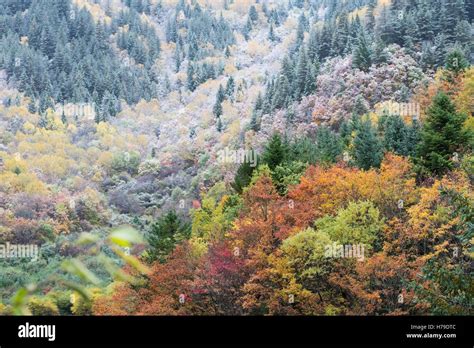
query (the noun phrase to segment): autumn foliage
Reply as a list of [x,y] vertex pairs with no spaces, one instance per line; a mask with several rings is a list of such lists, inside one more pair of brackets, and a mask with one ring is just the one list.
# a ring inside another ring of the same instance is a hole
[[[417,188],[408,159],[388,153],[380,169],[365,171],[340,164],[327,168],[312,166],[304,173],[300,183],[292,187],[286,197],[279,196],[267,171],[260,171],[243,194],[243,207],[239,216],[221,239],[208,242],[205,253],[197,254],[187,242],[179,246],[166,264],[154,264],[152,274],[140,288],[122,286],[108,299],[96,303],[96,314],[203,314],[226,315],[254,314],[319,315],[354,314],[358,315],[377,314],[385,315],[422,314],[430,310],[430,303],[421,298],[417,286],[429,288],[434,280],[422,279],[420,275],[429,261],[450,253],[456,242],[453,233],[462,233],[459,217],[452,216],[442,196],[442,189],[452,188],[472,198],[468,179],[460,170],[430,186]],[[329,258],[324,254],[327,246],[344,238],[366,240],[364,260],[353,258]],[[361,225],[359,238],[350,233]],[[374,213],[374,220],[360,219]],[[363,237],[372,229],[375,237]]]

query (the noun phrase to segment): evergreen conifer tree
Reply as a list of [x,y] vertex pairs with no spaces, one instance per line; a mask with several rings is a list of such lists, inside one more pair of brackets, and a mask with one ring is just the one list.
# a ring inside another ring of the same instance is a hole
[[421,134],[421,140],[417,150],[417,154],[416,163],[418,168],[418,172],[421,177],[431,174],[440,175],[453,168],[453,163],[452,159],[455,153],[461,152],[468,144],[469,139],[467,131],[463,127],[466,119],[466,115],[457,113],[453,103],[446,94],[440,92],[435,97],[432,104],[428,110]]

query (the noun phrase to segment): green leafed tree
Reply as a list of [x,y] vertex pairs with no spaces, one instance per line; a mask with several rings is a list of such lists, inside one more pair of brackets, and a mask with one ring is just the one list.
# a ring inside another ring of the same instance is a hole
[[273,170],[280,164],[285,162],[288,152],[288,147],[286,143],[282,140],[281,136],[276,132],[271,138],[266,147],[264,152],[262,156],[262,161],[267,164],[270,169]]
[[359,34],[354,50],[353,55],[353,63],[354,67],[364,71],[368,71],[372,64],[372,54],[369,42],[366,35],[363,29]]
[[456,153],[462,152],[468,144],[469,138],[467,131],[463,127],[467,116],[456,112],[454,104],[446,94],[440,92],[435,97],[431,105],[428,110],[427,115],[421,134],[421,141],[417,149],[417,156],[416,161],[418,173],[421,177],[432,174],[437,175],[442,175],[454,167],[453,159],[456,157]]
[[377,168],[380,166],[383,156],[382,147],[375,130],[371,123],[371,121],[367,119],[368,120],[360,120],[356,127],[356,135],[353,141],[353,151],[355,164],[360,168],[367,170],[371,168]]
[[319,128],[317,133],[316,144],[317,151],[318,161],[324,163],[332,163],[336,162],[337,158],[342,154],[343,147],[343,143],[341,137],[337,134],[332,131],[327,127],[323,127]]
[[174,211],[170,211],[161,217],[152,225],[147,237],[149,247],[147,251],[147,261],[150,262],[158,261],[162,263],[166,261],[167,257],[174,249],[177,243],[189,238],[191,230],[189,224],[183,222]]

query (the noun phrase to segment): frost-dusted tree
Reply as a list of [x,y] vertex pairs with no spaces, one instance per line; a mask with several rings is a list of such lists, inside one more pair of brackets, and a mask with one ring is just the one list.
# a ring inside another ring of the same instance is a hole
[[352,109],[352,113],[354,116],[352,120],[352,121],[356,121],[355,118],[357,118],[369,112],[369,107],[368,109],[367,103],[363,96],[359,95],[355,98],[355,100],[354,105]]
[[295,92],[294,90],[296,100],[301,100],[302,97],[306,95],[307,88],[306,84],[307,82],[308,76],[311,72],[308,60],[306,49],[302,46],[299,52],[299,57],[298,62],[296,68],[296,80],[294,84]]
[[218,116],[217,119],[216,124],[216,128],[219,133],[221,133],[223,129],[223,125],[222,121],[221,116]]
[[194,67],[192,63],[193,62],[188,62],[187,75],[187,87],[190,91],[194,91],[196,88],[195,74]]
[[252,22],[257,22],[258,20],[258,13],[255,6],[253,5],[252,5],[249,10],[249,17]]
[[64,112],[64,111],[63,109],[61,116],[61,120],[64,125],[65,125],[69,122],[67,122],[67,118]]
[[220,118],[221,115],[222,117],[223,112],[222,103],[217,100],[216,99],[216,103],[214,105],[213,109],[213,113],[216,118]]
[[261,95],[260,91],[255,102],[254,109],[256,111],[263,111],[264,101],[262,97],[262,93]]
[[242,33],[245,39],[245,40],[249,40],[250,36],[250,34],[253,28],[252,21],[249,16],[247,19],[247,21],[242,30]]
[[260,129],[260,125],[259,120],[260,116],[264,113],[264,101],[262,97],[261,93],[259,93],[255,102],[254,108],[252,112],[252,115],[250,123],[250,127],[253,131],[258,132]]
[[382,146],[378,138],[376,131],[372,125],[370,119],[365,119],[359,121],[355,128],[356,135],[353,141],[353,152],[355,164],[360,168],[366,170],[379,167],[383,158]]
[[183,54],[182,52],[181,45],[178,43],[176,46],[174,57],[175,59],[175,71],[178,72],[179,72],[183,58]]
[[225,99],[226,95],[226,92],[223,87],[221,83],[219,86],[219,88],[216,97],[216,102],[222,103]]
[[304,13],[301,13],[300,17],[299,17],[297,30],[296,37],[296,41],[294,47],[294,51],[298,51],[301,47],[304,39],[304,33],[308,31],[309,27],[308,21],[306,17],[305,18]]
[[271,22],[270,25],[269,29],[268,38],[270,41],[274,42],[278,40],[277,36],[275,35],[273,22]]
[[272,110],[284,108],[288,105],[288,101],[291,99],[292,93],[290,86],[290,83],[287,77],[283,74],[281,74],[278,79],[275,88],[275,92],[272,98],[272,104],[271,108]]
[[457,113],[454,104],[446,94],[440,92],[435,96],[431,105],[428,110],[421,134],[421,141],[417,149],[417,157],[415,162],[417,166],[418,174],[423,177],[433,174],[438,176],[442,175],[453,168],[453,159],[457,156],[454,154],[463,152],[468,145],[469,139],[469,135],[464,128],[464,123],[467,117],[465,114]]
[[348,16],[346,12],[342,12],[337,21],[337,24],[332,33],[331,46],[331,53],[333,56],[344,55],[348,49],[350,49],[349,42],[350,44],[350,33]]
[[307,46],[308,56],[311,62],[313,62],[319,59],[319,46],[320,44],[318,36],[318,32],[315,28],[314,26],[313,26],[310,32],[308,41]]
[[305,95],[309,95],[315,92],[317,88],[317,77],[319,73],[320,67],[319,63],[316,59],[313,63],[309,63],[309,67],[307,77],[306,75],[305,90]]
[[234,96],[235,90],[235,82],[233,77],[231,76],[230,76],[227,82],[225,90],[225,96],[229,98],[231,98]]
[[258,132],[260,129],[259,118],[258,113],[260,113],[256,110],[255,109],[252,113],[250,124],[249,126],[251,130],[255,131],[253,132]]
[[213,113],[216,118],[220,118],[221,117],[223,112],[222,103],[225,100],[226,94],[224,89],[221,84],[216,95],[216,100],[213,109]]
[[165,262],[168,256],[174,249],[177,243],[189,238],[191,231],[190,226],[181,220],[174,211],[170,211],[158,219],[151,227],[149,233],[148,231],[147,239],[149,246],[146,253],[146,259],[150,264],[157,260],[161,263]]
[[370,0],[368,6],[367,11],[365,17],[365,26],[368,28],[375,28],[376,20],[375,21],[374,11],[376,7],[377,3],[377,1],[375,0]]

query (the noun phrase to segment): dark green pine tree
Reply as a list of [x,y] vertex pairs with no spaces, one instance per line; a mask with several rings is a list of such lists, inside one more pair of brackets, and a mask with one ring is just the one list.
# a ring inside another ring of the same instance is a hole
[[411,126],[408,127],[407,134],[407,147],[407,155],[413,157],[416,155],[416,150],[418,145],[420,141],[421,131],[421,126],[417,119],[413,119]]
[[270,140],[266,146],[264,152],[262,156],[262,162],[268,165],[271,170],[273,170],[279,165],[285,162],[287,158],[288,152],[289,151],[286,142],[284,142],[279,134],[275,133],[270,139]]
[[217,99],[216,102],[214,105],[213,109],[213,113],[216,118],[220,118],[221,115],[222,117],[223,111],[222,104]]
[[299,53],[299,57],[296,69],[296,80],[294,85],[295,89],[294,91],[296,100],[300,100],[305,95],[307,78],[310,73],[308,63],[308,59],[306,49],[302,46]]
[[[255,102],[254,110],[259,111],[263,111],[263,107],[264,103],[261,92],[259,93]],[[264,113],[268,113],[268,111]]]
[[190,62],[188,62],[187,75],[187,87],[190,91],[194,91],[196,89],[197,85],[195,79],[194,65]]
[[414,45],[419,42],[419,29],[414,14],[410,13],[405,16],[404,25],[405,26],[403,40],[405,49],[411,54],[415,52],[415,48]]
[[376,37],[374,44],[374,48],[372,56],[372,60],[373,64],[382,64],[388,61],[388,55],[385,50],[385,45],[381,38],[380,37]]
[[384,132],[383,143],[385,150],[393,152],[400,155],[406,156],[409,154],[409,150],[408,146],[410,145],[408,142],[409,131],[408,127],[403,120],[399,115],[388,115],[384,120],[383,124]]
[[294,47],[294,51],[298,51],[302,45],[302,44],[304,40],[304,34],[308,29],[308,22],[306,18],[303,13],[302,13],[299,18],[297,30],[297,34],[296,41]]
[[355,100],[352,110],[353,115],[360,116],[361,116],[369,112],[369,108],[367,107],[367,103],[364,98],[360,95],[358,95]]
[[250,129],[254,131],[254,132],[258,132],[260,130],[260,126],[258,116],[259,112],[256,110],[255,109],[252,113],[250,124]]
[[310,32],[307,47],[308,52],[308,56],[311,62],[313,62],[319,60],[319,48],[318,31],[313,27]]
[[244,161],[239,167],[234,178],[234,182],[231,185],[232,187],[237,193],[242,194],[245,187],[246,187],[250,184],[252,176],[254,171],[258,166],[258,156],[257,159],[257,165],[253,167],[249,161]]
[[[253,131],[258,132],[260,129],[259,117],[264,113],[264,101],[262,97],[261,93],[259,93],[256,100],[252,114],[251,120],[250,123],[250,127]],[[268,113],[269,111],[265,112]]]
[[52,30],[47,26],[45,26],[42,31],[41,33],[40,40],[40,48],[43,53],[50,59],[54,57],[55,47],[54,40],[52,36]]
[[377,1],[375,0],[371,0],[368,5],[368,7],[365,18],[365,27],[368,28],[375,28],[376,23],[374,13],[375,7],[376,9]]
[[281,74],[278,79],[276,86],[275,85],[276,89],[272,99],[272,104],[271,108],[272,110],[281,109],[287,106],[288,99],[291,95],[290,84],[287,78],[284,74]]
[[68,124],[67,123],[67,119],[66,116],[64,112],[64,110],[62,111],[61,120],[64,125]]
[[171,211],[158,219],[152,226],[148,234],[147,239],[149,246],[146,259],[150,263],[157,261],[161,263],[165,262],[168,256],[175,248],[176,244],[190,237],[190,226],[180,220],[180,219],[174,211]]
[[167,42],[176,42],[178,37],[177,30],[176,17],[171,19],[167,22],[166,31],[166,38]]
[[358,37],[356,46],[354,47],[353,58],[353,65],[354,67],[364,71],[368,71],[372,64],[372,54],[368,40],[364,30],[361,30]]
[[469,140],[469,136],[463,126],[467,116],[463,114],[456,113],[455,107],[453,103],[446,94],[440,92],[435,97],[432,104],[429,108],[427,113],[427,117],[423,125],[420,144],[417,149],[417,157],[415,160],[419,177],[422,178],[432,174],[440,176],[453,168],[453,164],[452,159],[455,153],[460,153],[468,146]]
[[380,167],[383,156],[382,146],[377,136],[376,131],[372,125],[370,119],[361,120],[357,124],[355,129],[356,131],[356,135],[353,141],[353,155],[355,163],[359,168],[366,170]]
[[448,40],[454,39],[456,35],[455,30],[457,23],[464,19],[466,15],[465,6],[464,1],[460,0],[446,0],[442,3],[443,5],[443,12],[444,16],[441,18],[442,22],[443,30],[444,34],[447,36]]
[[229,46],[226,46],[225,52],[224,53],[226,58],[229,58],[231,56],[231,52]]
[[253,5],[252,5],[249,10],[249,17],[251,21],[255,23],[256,22],[258,21],[258,13],[255,6]]
[[235,89],[235,82],[233,77],[231,76],[230,76],[227,82],[225,90],[225,95],[228,97],[232,99],[233,95],[234,97]]
[[343,120],[339,127],[339,134],[342,140],[344,147],[345,148],[349,148],[351,144],[352,140],[352,125],[351,121]]
[[317,88],[317,82],[316,84],[318,73],[319,75],[319,62],[317,61],[316,60],[314,64],[309,64],[309,66],[308,73],[306,77],[305,88],[304,95],[309,95],[315,92]]
[[324,125],[323,127],[319,128],[316,134],[316,145],[318,162],[327,163],[332,163],[336,162],[337,158],[342,154],[343,149],[343,145],[341,137]]
[[452,82],[458,76],[467,69],[470,65],[463,52],[459,48],[455,48],[446,55],[445,69],[448,70],[447,79]]
[[278,39],[274,32],[274,28],[273,23],[272,21],[270,24],[268,36],[268,39],[273,42],[277,41]]
[[338,19],[336,29],[334,32],[335,35],[333,37],[334,40],[332,50],[333,55],[341,55],[345,54],[349,46],[350,38],[349,25],[348,16],[346,12],[342,12]]
[[216,128],[219,133],[221,133],[223,129],[223,127],[222,120],[220,116],[217,117]]
[[226,96],[226,92],[223,87],[221,83],[219,86],[219,88],[216,97],[216,103],[222,103],[224,101]]
[[181,46],[179,43],[175,45],[177,46],[176,47],[174,56],[175,60],[175,71],[178,72],[179,72],[183,58],[182,57],[182,51]]
[[434,36],[434,28],[433,11],[432,7],[427,0],[422,0],[419,6],[419,9],[416,14],[417,23],[418,25],[420,38],[423,40],[432,40]]
[[318,43],[319,57],[322,61],[329,56],[330,56],[331,52],[331,40],[332,34],[334,30],[333,26],[327,21],[325,21],[323,25],[323,27]]
[[250,18],[248,16],[246,24],[243,29],[242,31],[243,37],[244,35],[245,40],[249,40],[251,31],[252,31],[253,27],[252,22]]
[[347,50],[345,51],[349,52],[351,51],[358,34],[363,27],[361,22],[360,19],[359,15],[356,15],[355,19],[350,22],[350,28],[348,41],[347,46]]
[[48,127],[49,123],[45,112],[40,112],[40,118],[38,124],[39,127],[42,128],[46,129]]

